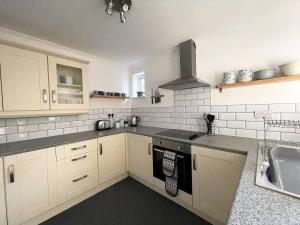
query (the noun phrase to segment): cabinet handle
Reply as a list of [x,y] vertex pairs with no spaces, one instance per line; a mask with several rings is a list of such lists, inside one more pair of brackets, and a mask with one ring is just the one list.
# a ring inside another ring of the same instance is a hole
[[151,150],[152,144],[150,143],[148,143],[148,154],[151,155]]
[[102,143],[100,143],[99,146],[99,154],[102,155],[103,154],[102,147]]
[[15,181],[14,169],[14,165],[10,165],[8,168],[9,178],[9,183],[14,183]]
[[72,151],[79,150],[81,150],[87,147],[86,146],[85,144],[84,146],[82,146],[71,148]]
[[74,179],[73,180],[74,183],[84,179],[88,177],[87,173],[86,175],[83,176],[78,178]]
[[43,94],[43,102],[46,103],[47,103],[48,100],[47,89],[44,89],[42,90]]
[[193,170],[195,170],[195,171],[199,169],[197,168],[196,163],[196,156],[194,153],[193,158]]
[[71,159],[71,161],[74,161],[72,162],[84,159],[88,156],[85,155],[84,156],[76,158]]
[[52,102],[55,103],[56,103],[56,90],[52,90]]

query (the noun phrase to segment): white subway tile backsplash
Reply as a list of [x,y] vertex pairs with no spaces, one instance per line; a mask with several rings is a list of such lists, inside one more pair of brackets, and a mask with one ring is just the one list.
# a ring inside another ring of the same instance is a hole
[[300,120],[300,113],[281,113],[281,119],[284,120]]
[[47,117],[47,123],[52,123],[57,122],[55,123],[59,122],[62,122],[62,117],[60,116],[49,116],[51,117]]
[[211,111],[210,106],[198,106],[198,112],[207,113],[209,113]]
[[245,121],[227,121],[227,127],[230,128],[238,128],[245,129]]
[[[186,96],[186,100],[193,100],[197,99],[197,94],[187,94]],[[177,96],[176,95],[176,97],[177,97]]]
[[300,104],[298,104],[300,103],[296,104],[296,112],[299,113],[300,113]]
[[221,128],[219,127],[226,128],[227,124],[227,121],[221,120],[214,120],[214,126],[216,127],[218,127]]
[[219,113],[219,119],[222,120],[235,120],[235,113]]
[[28,140],[28,133],[21,133],[17,134],[13,134],[7,135],[7,142],[14,142],[19,141]]
[[69,127],[71,126],[71,122],[63,122],[59,123],[56,123],[56,124],[55,128],[58,129]]
[[196,106],[203,105],[204,104],[204,100],[191,100],[191,106]]
[[236,136],[250,138],[256,138],[256,130],[249,130],[241,129],[237,129],[236,132]]
[[182,101],[186,100],[186,95],[176,95],[175,97],[175,101],[179,101],[184,100]]
[[52,136],[61,135],[63,134],[63,129],[55,129],[53,130],[48,130],[48,136]]
[[189,107],[185,107],[186,112],[197,112],[197,106],[191,106]]
[[198,99],[206,99],[210,98],[210,92],[205,92],[207,93],[198,93]]
[[18,129],[17,126],[13,126],[9,127],[4,127],[0,129],[4,129],[4,134],[13,134],[18,133]]
[[219,134],[222,135],[235,136],[235,129],[225,128],[219,128]]
[[28,124],[37,124],[37,125],[42,123],[46,123],[47,121],[46,117],[34,117],[32,118],[28,118]]
[[38,125],[26,125],[24,126],[18,126],[18,132],[20,133],[31,132],[38,131],[38,127],[39,129]]
[[18,118],[14,119],[6,119],[6,126],[10,126],[21,125],[26,125],[27,123],[27,118]]
[[47,131],[38,131],[34,132],[30,132],[29,135],[29,139],[31,139],[42,138],[47,137]]
[[[281,133],[279,132],[271,132],[267,131],[266,134],[266,138],[269,140],[280,140]],[[258,139],[262,139],[263,141],[264,137],[264,131],[257,131],[257,137]]]
[[0,144],[8,142],[7,141],[6,137],[7,139],[6,135],[1,135],[0,138]]
[[254,116],[254,113],[236,113],[236,120],[247,121],[254,121],[256,120]]
[[203,87],[198,87],[200,88],[194,88],[190,89],[190,93],[200,93],[204,92],[204,91]]
[[246,109],[245,105],[230,105],[228,106],[227,107],[227,112],[245,112],[246,110]]
[[73,127],[71,128],[64,128],[63,131],[64,134],[76,133],[77,131],[77,127]]
[[281,133],[281,140],[296,142],[300,142],[300,134],[298,133]]
[[55,129],[55,123],[50,123],[46,124],[40,124],[39,126],[39,130],[43,130],[41,131],[46,130],[50,130]]
[[269,110],[273,112],[296,112],[296,105],[294,104],[270,104],[269,106]]
[[227,107],[226,106],[222,106],[212,105],[211,108],[211,112],[220,112],[218,113],[223,112],[227,112]]
[[268,109],[268,105],[260,104],[256,105],[246,105],[246,112],[250,112],[261,111],[267,111]]
[[174,118],[174,123],[179,124],[185,124],[185,119],[183,118]]
[[254,122],[250,121],[247,121],[246,124],[246,129],[259,130],[264,130],[264,122],[258,121],[259,122],[252,121]]
[[184,101],[175,101],[175,106],[190,106],[191,104],[192,103],[188,100]]
[[71,123],[71,127],[79,127],[84,125],[84,122],[82,121],[74,121],[72,122]]

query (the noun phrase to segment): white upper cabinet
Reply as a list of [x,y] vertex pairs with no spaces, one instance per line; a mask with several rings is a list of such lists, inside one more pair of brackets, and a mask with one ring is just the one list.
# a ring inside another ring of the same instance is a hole
[[3,107],[5,111],[45,110],[49,109],[48,84],[47,57],[45,54],[38,53],[26,50],[0,45],[1,80],[2,84]]
[[89,109],[89,97],[88,84],[86,70],[86,64],[81,63],[57,57],[52,56],[48,56],[49,72],[50,92],[51,102],[51,109]]

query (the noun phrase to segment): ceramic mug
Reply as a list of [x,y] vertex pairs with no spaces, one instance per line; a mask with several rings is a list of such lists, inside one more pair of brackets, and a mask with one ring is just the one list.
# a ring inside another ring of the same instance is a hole
[[253,78],[254,76],[252,71],[248,69],[242,69],[244,70],[240,70],[238,73],[239,82],[244,82],[253,80]]
[[234,72],[225,72],[223,75],[223,83],[226,84],[231,84],[236,82],[236,73]]

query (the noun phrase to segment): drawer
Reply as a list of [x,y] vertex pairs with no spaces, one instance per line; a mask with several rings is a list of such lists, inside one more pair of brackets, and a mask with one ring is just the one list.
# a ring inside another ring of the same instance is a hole
[[97,151],[92,151],[90,152],[89,152],[78,155],[58,161],[57,164],[58,181],[62,181],[69,178],[76,176],[78,174],[82,173],[82,171],[89,171],[97,168],[98,167],[97,160]]
[[60,146],[59,145],[56,149],[57,160],[61,160],[67,158],[82,154],[92,151],[97,151],[97,139],[92,139],[94,140],[90,140],[78,142]]
[[60,203],[67,201],[75,197],[76,197],[85,192],[98,186],[98,169],[95,169],[90,171],[79,174],[78,175],[64,181],[59,182],[58,185],[58,191]]

